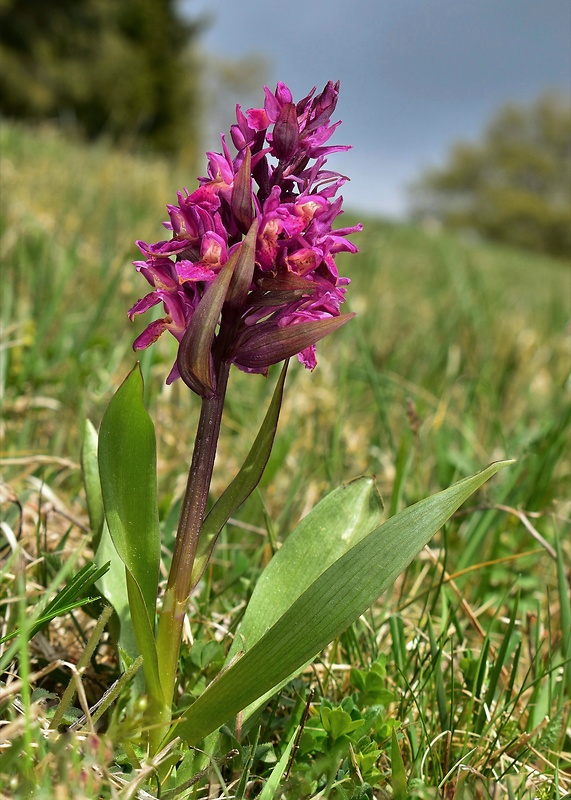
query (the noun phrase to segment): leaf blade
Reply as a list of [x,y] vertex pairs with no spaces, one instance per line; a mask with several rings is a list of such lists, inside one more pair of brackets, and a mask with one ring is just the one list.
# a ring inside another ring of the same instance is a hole
[[100,540],[104,522],[104,513],[97,458],[98,435],[90,420],[86,419],[84,425],[83,439],[80,454],[81,469],[83,478],[89,519],[93,538],[93,548],[96,552]]
[[101,486],[106,518],[113,543],[121,559],[139,586],[150,620],[154,622],[159,572],[160,546],[156,474],[156,452],[154,426],[144,406],[142,376],[138,364],[127,377],[112,399],[103,417],[100,430],[98,452]]
[[177,734],[186,739],[189,744],[195,744],[226,721],[230,717],[276,685],[318,652],[364,612],[393,581],[457,508],[480,486],[500,469],[512,462],[496,462],[484,470],[437,494],[423,500],[395,516],[363,538],[321,575],[242,658],[238,659],[212,683],[186,713],[184,719],[177,727]]
[[[279,617],[328,567],[354,544],[382,522],[383,505],[372,478],[362,477],[336,489],[319,502],[301,521],[287,538],[265,569],[257,582],[240,627],[227,658],[227,664],[245,643],[250,648]],[[295,676],[297,670],[245,708],[242,714],[242,731],[248,730],[259,708]]]
[[265,629],[269,628],[318,577],[354,544],[381,524],[383,507],[372,478],[362,477],[335,489],[315,506],[301,521],[283,543],[261,575],[256,585],[228,658],[232,658],[245,643],[248,650],[258,640]]

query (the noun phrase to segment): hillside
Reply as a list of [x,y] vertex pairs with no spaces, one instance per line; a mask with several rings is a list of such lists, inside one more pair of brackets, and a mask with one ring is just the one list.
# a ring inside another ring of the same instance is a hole
[[[564,569],[570,543],[561,535],[571,512],[568,450],[570,273],[566,264],[544,257],[367,218],[358,255],[339,265],[349,271],[348,306],[358,317],[318,346],[318,367],[312,374],[292,362],[276,444],[260,488],[238,513],[237,527],[230,526],[196,608],[214,608],[222,621],[236,615],[272,548],[327,491],[361,474],[374,475],[389,515],[499,458],[518,459],[449,524],[373,613],[336,642],[335,671],[387,657],[387,682],[399,698],[390,712],[410,731],[404,752],[407,774],[435,787],[446,775],[430,742],[452,724],[446,759],[465,758],[475,771],[512,769],[505,757],[509,743],[528,733],[535,749],[508,750],[532,789],[554,774],[550,766],[569,745],[564,733],[569,705],[555,671],[570,646],[569,629],[562,636]],[[125,312],[146,289],[131,263],[138,255],[134,240],[159,240],[166,206],[182,186],[194,187],[194,179],[171,162],[112,150],[103,143],[91,148],[50,128],[32,130],[4,122],[0,130],[2,209],[0,253],[2,260],[0,387],[3,408],[2,439],[7,524],[18,529],[18,502],[23,509],[21,540],[42,564],[48,551],[90,553],[86,505],[78,463],[84,419],[98,425],[110,398],[136,360],[130,345],[144,323],[130,324]],[[160,517],[168,551],[197,418],[199,404],[180,381],[169,388],[164,382],[175,354],[174,340],[165,336],[142,357],[147,405],[158,429]],[[227,484],[245,457],[274,385],[274,371],[268,380],[236,371],[231,380],[213,486],[214,495]],[[479,744],[460,736],[474,708],[462,705],[468,694],[477,705],[496,697],[491,717],[478,716]],[[281,753],[283,709],[272,722],[272,745]],[[474,683],[478,654],[489,647],[490,668]],[[340,701],[348,686],[340,679],[329,686],[329,698]],[[33,586],[47,586],[49,570],[36,565]],[[5,602],[14,602],[10,575],[3,573]],[[448,672],[440,673],[440,658],[456,647]],[[512,785],[514,797],[528,797],[526,780]],[[59,652],[72,658],[78,647],[65,639]],[[424,749],[432,754],[425,772],[419,769]],[[510,671],[511,691],[503,677],[497,684],[500,668]],[[563,542],[564,556],[554,557],[555,542]],[[45,665],[45,656],[34,651],[35,667]],[[420,679],[425,682],[421,701],[414,693]],[[39,493],[46,490],[47,505],[38,507]],[[199,637],[215,636],[201,624]],[[510,647],[500,644],[507,629]]]

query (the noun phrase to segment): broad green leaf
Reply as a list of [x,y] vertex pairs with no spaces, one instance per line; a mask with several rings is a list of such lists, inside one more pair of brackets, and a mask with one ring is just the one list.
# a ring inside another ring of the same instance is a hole
[[[301,521],[274,556],[258,580],[247,608],[237,636],[229,653],[227,664],[239,651],[250,649],[270,626],[287,610],[316,579],[353,545],[381,524],[383,510],[383,504],[371,477],[362,477],[336,489],[316,505]],[[298,669],[247,707],[242,716],[242,729],[246,731],[256,711],[276,692],[296,674]]]
[[160,539],[157,499],[156,470],[156,454],[154,426],[143,404],[143,382],[138,364],[115,393],[103,417],[99,438],[99,470],[106,518],[113,543],[121,559],[139,587],[149,618],[154,626],[155,608],[159,573]]
[[230,517],[247,498],[259,483],[272,450],[280,412],[287,369],[287,361],[283,367],[277,382],[273,396],[257,436],[238,474],[229,485],[209,512],[203,523],[193,570],[192,585],[196,585],[205,569],[219,533]]
[[92,542],[93,550],[97,550],[102,532],[104,520],[104,512],[99,475],[97,455],[97,448],[98,438],[96,430],[90,420],[85,419],[84,430],[80,456],[81,468],[84,483],[89,519],[93,538]]
[[99,468],[105,513],[110,535],[117,552],[125,567],[126,584],[130,615],[138,648],[144,659],[143,669],[148,689],[157,707],[157,714],[162,712],[160,705],[162,697],[154,637],[155,609],[159,573],[160,541],[157,500],[156,473],[156,455],[154,426],[144,406],[142,377],[138,364],[120,387],[112,399],[103,417],[99,438]]
[[97,586],[102,595],[113,608],[119,621],[119,627],[118,640],[119,648],[125,652],[131,660],[136,659],[139,654],[130,612],[128,598],[125,567],[112,541],[107,524],[105,522],[99,545],[94,560],[97,565],[109,563],[109,570],[97,581]]
[[118,645],[133,660],[137,657],[139,652],[137,647],[129,609],[125,571],[125,567],[111,539],[108,527],[105,520],[97,456],[98,446],[98,434],[91,422],[86,419],[81,455],[82,470],[93,537],[94,561],[97,566],[108,565],[108,569],[98,580],[96,585],[101,594],[114,609],[119,622]]
[[240,651],[249,650],[261,637],[319,576],[352,546],[381,524],[383,510],[382,502],[371,477],[361,477],[336,489],[319,502],[300,522],[271,560],[257,582],[240,627],[229,653],[228,662]]
[[398,576],[446,521],[473,492],[500,469],[512,462],[496,462],[481,472],[457,483],[444,491],[425,499],[394,516],[360,540],[323,572],[248,651],[227,667],[188,710],[175,731],[190,744],[195,744],[238,712],[277,685],[302,666],[358,618]]
[[152,617],[150,618],[139,586],[128,569],[126,569],[126,580],[129,604],[131,612],[131,617],[136,639],[140,652],[144,659],[143,668],[148,691],[155,700],[162,699],[163,695],[161,688],[157,654],[154,636]]

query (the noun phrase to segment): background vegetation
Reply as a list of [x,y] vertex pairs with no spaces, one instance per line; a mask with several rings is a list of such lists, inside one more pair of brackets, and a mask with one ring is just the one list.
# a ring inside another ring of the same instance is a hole
[[[207,15],[192,18],[173,0],[0,0],[0,114],[9,119],[56,123],[91,140],[103,136],[130,149],[149,150],[173,156],[193,175],[203,167],[195,161],[205,131],[208,146],[228,124],[228,111],[238,93],[244,101],[252,87],[258,87],[269,66],[254,55],[235,62],[200,51],[200,33],[209,23]],[[411,212],[414,220],[437,220],[448,228],[563,258],[571,256],[571,106],[567,95],[545,94],[529,105],[508,104],[497,112],[478,142],[457,142],[444,165],[428,171],[411,189]]]
[[547,93],[528,106],[509,104],[497,111],[479,142],[457,144],[452,148],[446,164],[425,174],[412,190],[411,199],[416,218],[430,217],[441,221],[446,227],[475,233],[492,240],[568,258],[571,253],[571,105],[568,98]]
[[[192,699],[216,673],[260,570],[300,517],[334,486],[359,474],[375,474],[388,515],[497,458],[518,458],[449,523],[387,595],[264,711],[258,737],[222,740],[221,762],[200,763],[185,756],[173,779],[179,787],[203,766],[195,782],[170,797],[257,797],[271,774],[314,688],[306,729],[282,795],[286,797],[563,797],[570,787],[569,695],[571,646],[568,584],[570,495],[568,372],[569,273],[560,261],[504,247],[463,243],[451,236],[366,219],[358,256],[351,260],[350,304],[358,318],[318,346],[319,366],[312,375],[292,363],[276,446],[261,488],[226,529],[211,569],[190,606],[188,630],[196,645],[183,651],[183,691]],[[157,238],[165,205],[191,178],[171,161],[128,156],[101,143],[86,148],[55,130],[34,131],[6,122],[1,130],[3,287],[1,313],[0,386],[3,410],[2,635],[23,626],[15,659],[7,660],[0,690],[0,789],[5,797],[70,798],[133,797],[148,776],[142,797],[155,796],[156,787],[136,748],[141,712],[127,685],[95,725],[93,706],[120,675],[108,633],[85,651],[99,604],[59,617],[26,644],[26,618],[89,559],[91,539],[79,465],[80,431],[87,416],[98,426],[105,405],[136,359],[129,346],[139,329],[127,321],[126,310],[145,289],[130,262],[137,256],[132,240]],[[198,408],[184,385],[164,385],[176,348],[165,338],[143,356],[149,408],[157,426],[164,558],[168,559]],[[213,489],[224,487],[241,463],[274,381],[234,372]],[[83,653],[79,696],[68,709],[60,732],[47,727]]]
[[196,50],[201,23],[188,21],[179,15],[175,0],[123,0],[119,3],[109,0],[3,0],[0,4],[0,109],[7,117],[37,121],[58,121],[92,139],[102,135],[124,144],[143,146],[186,158],[187,165],[196,152],[200,133],[199,65]]

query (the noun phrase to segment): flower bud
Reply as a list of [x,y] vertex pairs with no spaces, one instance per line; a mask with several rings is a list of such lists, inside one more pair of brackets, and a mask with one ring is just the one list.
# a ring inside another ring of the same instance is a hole
[[287,163],[292,159],[297,150],[299,139],[299,129],[295,105],[290,102],[284,104],[280,112],[278,119],[275,124],[272,143],[276,157],[282,162]]
[[253,218],[252,188],[251,165],[251,156],[250,149],[246,147],[246,153],[241,165],[234,179],[231,204],[232,213],[237,223],[241,233],[245,234],[250,228]]

